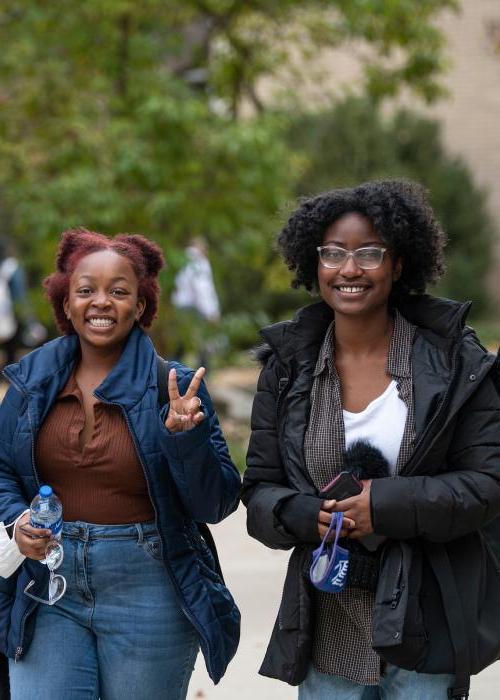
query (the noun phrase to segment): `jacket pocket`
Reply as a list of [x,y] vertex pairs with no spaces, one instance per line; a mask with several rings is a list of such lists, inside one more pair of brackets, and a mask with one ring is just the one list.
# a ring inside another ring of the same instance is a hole
[[382,556],[380,575],[375,600],[372,624],[373,647],[384,660],[401,668],[412,670],[420,666],[426,654],[428,637],[425,626],[420,593],[422,574],[422,557],[420,551],[404,542],[392,541],[386,545]]
[[483,547],[481,578],[477,586],[478,590],[476,619],[473,626],[475,643],[472,647],[471,654],[472,673],[477,673],[485,667],[498,659],[500,655],[500,519],[497,519],[478,531]]
[[481,539],[485,547],[486,552],[497,575],[500,580],[500,518],[497,518],[484,528],[480,529],[479,532]]
[[280,630],[297,630],[300,626],[300,621],[301,590],[304,584],[304,561],[308,558],[305,548],[296,547],[289,558],[278,615],[277,623]]
[[204,583],[209,598],[219,619],[226,618],[226,634],[236,640],[239,636],[239,626],[240,616],[239,611],[231,594],[219,573],[217,565],[211,550],[207,544],[194,523],[188,522],[185,526],[185,531],[189,542],[194,552],[200,578]]

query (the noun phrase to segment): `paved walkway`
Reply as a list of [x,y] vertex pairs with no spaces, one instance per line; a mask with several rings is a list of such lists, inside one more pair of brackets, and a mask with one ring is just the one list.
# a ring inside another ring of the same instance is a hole
[[[283,583],[288,553],[269,550],[246,535],[244,510],[241,506],[236,513],[212,529],[217,542],[226,580],[241,609],[242,615],[242,635],[239,651],[219,685],[214,687],[207,674],[200,654],[189,688],[187,700],[295,700],[298,691],[286,684],[259,676],[257,672],[274,623]],[[498,700],[500,692],[500,663],[497,663],[472,680],[471,700]]]

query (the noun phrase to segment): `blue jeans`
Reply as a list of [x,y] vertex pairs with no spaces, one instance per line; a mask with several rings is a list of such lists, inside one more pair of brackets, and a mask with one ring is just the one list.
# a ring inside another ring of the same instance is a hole
[[378,686],[373,685],[363,686],[336,676],[329,675],[318,672],[311,664],[307,677],[299,687],[298,700],[446,700],[448,687],[452,684],[454,676],[445,674],[441,675],[422,674],[401,669],[391,665],[387,666]]
[[11,699],[16,700],[120,700],[127,697],[136,700],[180,700],[185,698],[198,649],[197,633],[182,611],[160,556],[160,540],[154,524],[113,525],[105,526],[74,522],[63,524],[64,560],[59,570],[67,579],[67,591],[63,598],[53,606],[39,604],[33,639],[25,656],[17,663],[10,661]]

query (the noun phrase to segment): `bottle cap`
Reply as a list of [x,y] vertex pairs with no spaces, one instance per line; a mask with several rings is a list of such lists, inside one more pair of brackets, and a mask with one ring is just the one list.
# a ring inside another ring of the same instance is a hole
[[39,495],[44,498],[49,498],[53,493],[52,487],[48,485],[42,485],[39,490]]

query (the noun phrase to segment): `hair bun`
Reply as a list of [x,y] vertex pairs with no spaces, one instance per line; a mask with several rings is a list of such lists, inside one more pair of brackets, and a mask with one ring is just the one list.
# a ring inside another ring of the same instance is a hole
[[135,246],[141,252],[148,276],[150,275],[156,277],[165,264],[165,260],[162,250],[159,245],[140,234],[119,234],[113,240]]
[[61,235],[61,236],[56,259],[56,269],[60,272],[67,272],[67,263],[73,253],[81,247],[81,236],[94,235],[84,227],[76,227],[76,228],[65,230]]

